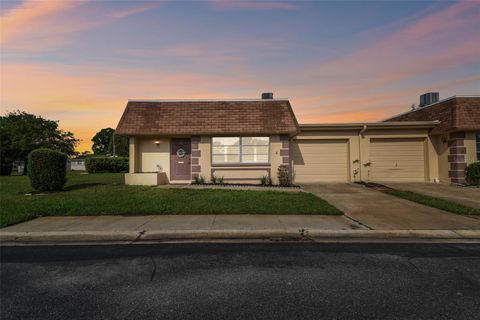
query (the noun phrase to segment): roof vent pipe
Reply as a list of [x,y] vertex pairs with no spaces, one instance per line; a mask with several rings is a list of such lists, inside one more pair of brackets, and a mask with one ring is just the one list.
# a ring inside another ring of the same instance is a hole
[[263,99],[261,100],[269,99],[273,99],[273,93],[262,93],[261,98]]

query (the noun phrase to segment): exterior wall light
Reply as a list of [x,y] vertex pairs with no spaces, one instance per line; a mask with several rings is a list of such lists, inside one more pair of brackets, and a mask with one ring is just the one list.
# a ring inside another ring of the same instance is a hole
[[157,147],[160,145],[160,141],[158,140],[157,140],[154,142]]

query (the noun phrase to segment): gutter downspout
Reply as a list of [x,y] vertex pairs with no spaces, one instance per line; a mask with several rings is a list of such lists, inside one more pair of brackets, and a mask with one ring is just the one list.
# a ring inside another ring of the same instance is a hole
[[359,145],[358,143],[359,151],[359,158],[358,163],[359,167],[359,181],[362,181],[362,158],[361,145],[361,141],[364,137],[364,133],[365,133],[368,127],[367,125],[363,125],[362,129],[359,132]]

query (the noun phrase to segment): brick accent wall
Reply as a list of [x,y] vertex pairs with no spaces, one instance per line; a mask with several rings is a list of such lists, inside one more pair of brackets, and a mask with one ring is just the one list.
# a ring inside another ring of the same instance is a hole
[[449,134],[449,138],[448,142],[449,150],[448,160],[450,167],[449,173],[448,173],[452,183],[456,183],[461,184],[465,183],[465,176],[466,160],[465,162],[466,149],[464,146],[465,132],[454,132]]
[[290,141],[289,136],[285,135],[281,135],[280,138],[280,139],[282,143],[282,147],[280,150],[280,155],[282,158],[282,164],[289,165],[290,165]]
[[199,176],[201,171],[200,161],[201,153],[199,149],[200,140],[200,136],[195,136],[191,138],[191,179],[193,180],[194,178]]

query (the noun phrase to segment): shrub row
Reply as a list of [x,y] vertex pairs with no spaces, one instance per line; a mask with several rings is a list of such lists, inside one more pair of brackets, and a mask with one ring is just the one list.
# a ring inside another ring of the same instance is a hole
[[128,158],[124,157],[91,157],[86,159],[85,163],[86,169],[88,173],[103,173],[112,172],[110,173],[127,172],[129,169],[129,162]]

